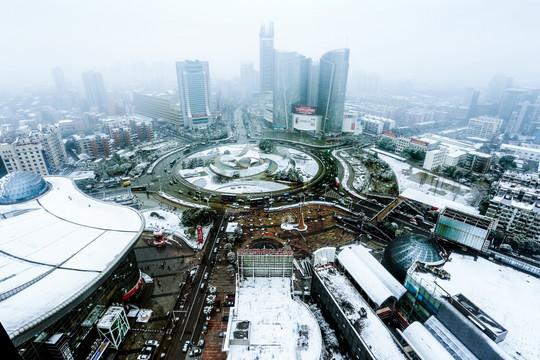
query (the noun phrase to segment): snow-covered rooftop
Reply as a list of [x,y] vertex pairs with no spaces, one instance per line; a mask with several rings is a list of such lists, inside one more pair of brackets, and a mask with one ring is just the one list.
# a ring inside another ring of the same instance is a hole
[[451,360],[455,359],[450,354],[422,324],[418,322],[413,322],[403,331],[402,336],[413,349],[417,355],[424,359]]
[[[267,277],[246,277],[238,284],[235,307],[232,311],[234,315],[230,316],[227,335],[224,350],[228,350],[228,359],[240,360],[265,359],[295,360],[300,359],[316,360],[320,358],[322,346],[322,338],[317,321],[306,305],[298,301],[293,300],[291,293],[291,278]],[[234,340],[234,325],[249,320],[249,346],[245,344],[231,344]]]
[[[350,308],[355,309],[355,311],[347,311],[346,314],[352,324],[357,324],[354,328],[376,359],[406,359],[405,355],[397,344],[395,339],[387,328],[347,278],[332,266],[315,268],[315,270],[332,296],[338,304],[348,303]],[[361,317],[358,310],[362,308],[366,309],[366,317]],[[343,306],[340,308],[345,311]]]
[[0,206],[0,310],[0,320],[11,338],[15,338],[40,325],[55,313],[69,309],[72,302],[100,280],[131,248],[144,228],[144,221],[138,212],[133,209],[99,201],[86,196],[76,188],[69,178],[52,176],[44,178],[50,185],[50,191],[35,199],[20,203]]
[[465,205],[462,203],[450,200],[431,193],[425,193],[416,189],[412,188],[407,188],[402,192],[400,193],[400,197],[409,199],[441,209],[446,207],[458,209],[467,213],[475,215],[479,213],[478,210],[471,206]]
[[372,256],[366,248],[360,245],[351,245],[340,252],[337,257],[339,261],[363,290],[364,290],[371,300],[379,307],[389,299],[393,297],[398,300],[406,293],[406,289]]
[[[473,257],[454,253],[442,268],[451,274],[451,280],[440,280],[430,273],[414,272],[412,276],[424,286],[431,284],[431,290],[435,283],[451,295],[461,293],[508,330],[505,340],[497,344],[511,356],[516,357],[516,351],[520,352],[525,359],[535,359],[540,353],[540,334],[537,330],[540,322],[540,313],[533,307],[538,301],[538,294],[540,294],[540,279],[509,267],[496,264],[480,257],[475,262]],[[442,293],[434,292],[434,296],[443,297]]]

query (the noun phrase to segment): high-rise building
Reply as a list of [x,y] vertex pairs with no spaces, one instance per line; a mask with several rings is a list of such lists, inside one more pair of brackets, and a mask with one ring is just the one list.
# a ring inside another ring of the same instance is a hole
[[486,100],[491,101],[498,102],[503,95],[506,89],[511,87],[513,83],[513,79],[502,74],[495,74],[491,79],[488,86],[486,93]]
[[509,120],[516,105],[522,101],[524,96],[527,94],[527,90],[521,89],[507,89],[504,93],[499,109],[497,116],[503,119],[503,124],[502,128],[504,132],[505,131]]
[[182,127],[183,125],[183,119],[181,109],[180,107],[176,105],[177,99],[170,95],[150,95],[138,93],[133,93],[133,97],[135,109],[135,112],[142,115],[147,116],[155,120],[163,120],[172,125]]
[[207,128],[212,122],[210,103],[209,66],[208,61],[191,61],[187,60],[176,63],[179,94],[185,128]]
[[52,69],[51,69],[56,89],[60,97],[62,97],[66,94],[67,88],[67,86],[63,71],[60,67],[56,67]]
[[476,116],[477,114],[477,109],[478,101],[480,93],[479,91],[474,89],[475,88],[468,88],[466,91],[464,98],[463,105],[468,109],[467,118],[468,119],[469,119]]
[[107,96],[104,85],[103,78],[101,73],[92,71],[82,73],[83,84],[85,89],[86,98],[89,106],[98,108],[101,112],[107,112],[108,108],[107,103]]
[[308,100],[307,105],[312,106],[317,106],[318,102],[319,80],[319,72],[320,68],[319,63],[312,63],[310,74],[310,78],[308,88],[309,93],[308,96]]
[[341,134],[346,90],[349,64],[349,56],[350,50],[346,48],[329,51],[322,56],[320,62],[319,81],[318,104],[318,110],[323,120],[323,131],[328,134]]
[[506,133],[511,135],[518,134],[529,134],[530,126],[534,119],[535,114],[537,114],[538,110],[538,104],[532,104],[528,101],[524,101],[519,103],[515,106],[506,128]]
[[311,67],[311,60],[302,55],[295,52],[276,50],[274,54],[273,118],[273,127],[277,129],[290,129],[290,116],[294,105],[306,105],[309,91],[308,87],[309,81],[309,74]]
[[74,135],[73,137],[77,145],[77,147],[80,153],[84,153],[92,156],[96,158],[107,157],[111,155],[111,143],[110,138],[108,135],[97,133],[89,136],[81,135]]
[[240,81],[242,90],[244,93],[244,95],[250,95],[254,89],[255,79],[255,73],[254,69],[253,62],[247,63],[242,63],[240,69]]
[[273,22],[269,22],[268,24],[264,23],[261,27],[259,36],[260,42],[260,88],[261,92],[267,92],[273,90],[274,81],[273,76],[274,78],[274,29]]
[[503,120],[497,117],[481,116],[477,118],[471,118],[468,125],[467,132],[467,137],[475,137],[485,139],[490,139],[498,133],[501,127]]

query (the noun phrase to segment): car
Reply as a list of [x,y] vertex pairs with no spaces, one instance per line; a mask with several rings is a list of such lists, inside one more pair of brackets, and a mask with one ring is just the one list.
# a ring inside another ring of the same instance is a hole
[[184,345],[181,352],[186,353],[191,346],[191,341],[187,340]]
[[226,332],[224,331],[219,333],[219,338],[225,338],[226,336]]
[[412,232],[412,228],[411,228],[407,226],[402,227],[406,230],[410,231],[411,232]]
[[287,202],[292,202],[295,200],[292,198],[287,198]]
[[198,343],[197,342],[197,346],[201,348],[204,347],[205,341],[204,343],[204,339],[200,339]]
[[229,316],[227,315],[223,316],[222,316],[221,320],[224,321],[224,322],[229,320]]
[[156,340],[148,340],[145,342],[145,346],[150,346],[157,347],[159,346],[159,342]]
[[320,202],[321,201],[325,201],[325,197],[321,197],[323,196],[319,197]]
[[234,306],[234,302],[230,301],[228,301],[224,303],[223,306],[226,307],[230,307]]
[[214,254],[217,253],[218,249],[218,247],[214,247],[213,252]]
[[203,326],[202,329],[202,334],[205,334],[206,333],[208,329],[207,326]]
[[193,195],[193,192],[192,191],[188,191],[188,195]]
[[201,349],[195,348],[190,351],[189,356],[193,357],[196,356],[201,355],[202,353]]
[[179,195],[180,194],[181,194],[185,193],[181,190],[178,190]]
[[151,354],[140,354],[139,356],[138,354],[137,360],[149,360],[151,358]]
[[169,184],[172,186],[174,184],[172,180],[168,182],[170,183]]
[[412,218],[409,219],[411,220],[409,220],[411,224],[418,225],[418,223],[416,219]]
[[204,280],[207,280],[209,275],[208,272],[205,272],[204,276],[203,277]]
[[151,354],[153,352],[154,348],[155,347],[149,346],[145,346],[141,351],[142,354]]
[[205,282],[201,283],[200,288],[201,291],[204,291],[205,287],[205,283],[203,283]]

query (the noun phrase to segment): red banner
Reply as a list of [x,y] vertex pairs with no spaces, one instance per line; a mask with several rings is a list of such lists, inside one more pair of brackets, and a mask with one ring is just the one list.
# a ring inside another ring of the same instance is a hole
[[203,233],[202,228],[199,224],[197,227],[197,232],[198,242],[201,243],[203,242]]

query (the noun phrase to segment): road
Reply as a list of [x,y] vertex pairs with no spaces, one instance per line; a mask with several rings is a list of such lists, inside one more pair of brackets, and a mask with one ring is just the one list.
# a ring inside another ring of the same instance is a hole
[[[205,316],[203,312],[206,297],[209,293],[207,280],[204,279],[204,274],[211,272],[216,255],[213,250],[217,243],[220,234],[220,230],[224,223],[227,216],[227,212],[221,216],[221,221],[218,227],[213,227],[217,229],[213,239],[208,241],[203,250],[199,254],[199,267],[193,281],[187,280],[184,290],[180,296],[187,296],[186,302],[174,329],[170,346],[165,359],[190,359],[189,352],[183,354],[182,349],[186,341],[190,341],[196,344],[202,337],[202,327],[204,326]],[[203,283],[205,284],[203,292],[200,290]],[[174,310],[181,310],[179,308]]]

